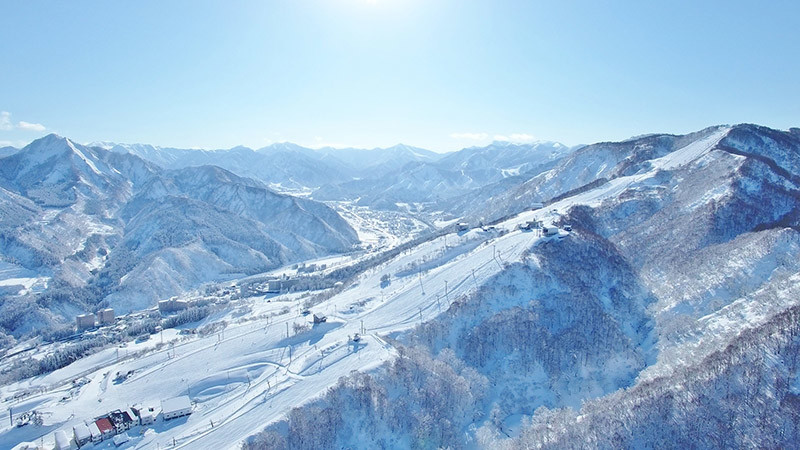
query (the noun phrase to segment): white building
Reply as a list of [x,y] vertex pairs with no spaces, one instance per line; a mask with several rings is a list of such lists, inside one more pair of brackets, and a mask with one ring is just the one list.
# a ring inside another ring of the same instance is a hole
[[123,445],[123,444],[128,442],[130,439],[127,433],[123,433],[115,436],[114,435],[113,441],[114,445],[118,447],[118,446]]
[[109,325],[114,323],[115,317],[114,310],[111,308],[107,308],[102,310],[98,311],[97,315],[97,319],[100,324],[105,325]]
[[92,437],[89,428],[86,424],[80,424],[73,427],[73,432],[76,443],[78,447],[80,447],[90,442]]
[[192,411],[192,407],[191,402],[188,396],[181,396],[162,401],[162,414],[165,420],[167,420],[179,417],[190,415]]
[[55,432],[55,450],[72,450],[77,449],[77,446],[72,438],[68,436],[64,430],[59,430]]
[[142,426],[153,424],[155,421],[155,414],[148,409],[140,409],[139,412],[139,421]]
[[140,419],[138,415],[130,408],[122,412],[127,415],[131,420],[131,427],[138,426],[140,423]]
[[103,435],[95,422],[93,422],[87,426],[90,432],[91,436],[91,441],[94,442],[99,442],[103,440]]
[[92,313],[88,313],[86,314],[81,314],[76,317],[77,328],[79,331],[95,327],[95,315]]
[[556,235],[560,232],[559,231],[558,227],[550,226],[544,226],[543,228],[542,226],[542,231],[545,236],[552,236]]

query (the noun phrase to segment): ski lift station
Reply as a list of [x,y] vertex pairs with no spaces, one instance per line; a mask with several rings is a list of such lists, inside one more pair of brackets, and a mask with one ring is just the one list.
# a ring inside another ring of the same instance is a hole
[[559,228],[554,226],[543,226],[542,228],[542,232],[544,236],[553,236],[558,234],[559,232]]

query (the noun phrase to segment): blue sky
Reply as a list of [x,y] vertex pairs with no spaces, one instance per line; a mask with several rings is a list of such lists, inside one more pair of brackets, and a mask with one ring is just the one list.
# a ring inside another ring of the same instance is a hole
[[41,2],[5,1],[0,6],[0,143],[19,145],[52,131],[82,142],[104,140],[184,147],[227,148],[240,144],[257,147],[284,140],[311,146],[388,146],[400,142],[442,151],[487,143],[496,138],[514,140],[547,139],[573,144],[619,139],[650,132],[683,133],[722,123],[752,122],[783,129],[800,125],[799,1],[685,1],[660,2],[404,0],[170,1],[122,2],[100,1]]

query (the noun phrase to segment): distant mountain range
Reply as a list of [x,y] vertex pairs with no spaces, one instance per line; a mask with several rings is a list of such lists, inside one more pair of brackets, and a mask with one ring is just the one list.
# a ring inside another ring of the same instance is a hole
[[518,177],[525,179],[552,167],[562,158],[579,147],[568,147],[560,143],[543,141],[526,144],[516,144],[508,142],[496,142],[484,147],[472,147],[449,153],[442,154],[400,144],[389,148],[363,149],[347,148],[343,149],[325,148],[315,150],[288,143],[275,144],[256,150],[243,147],[213,151],[163,148],[145,145],[103,144],[112,151],[132,153],[165,168],[179,168],[203,165],[217,165],[240,175],[258,179],[278,189],[313,191],[311,197],[317,200],[355,200],[359,205],[391,210],[398,209],[398,203],[418,203],[431,204],[431,208],[446,210],[449,206],[448,200],[495,183],[507,184]]
[[430,151],[400,144],[389,148],[363,149],[347,148],[343,149],[323,148],[315,150],[290,143],[278,143],[256,150],[241,146],[223,150],[207,150],[164,148],[149,145],[101,143],[103,147],[118,153],[130,153],[168,169],[173,169],[206,165],[215,165],[231,171],[239,175],[254,178],[279,188],[290,189],[314,188],[331,183],[336,183],[366,176],[379,176],[396,171],[409,162],[437,160],[440,155]]

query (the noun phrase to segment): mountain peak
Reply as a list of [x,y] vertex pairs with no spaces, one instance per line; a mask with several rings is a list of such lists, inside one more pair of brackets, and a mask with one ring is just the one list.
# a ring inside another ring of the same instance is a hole
[[54,133],[52,133],[33,141],[21,150],[20,154],[53,155],[74,151],[74,145],[66,138]]
[[51,133],[31,142],[29,145],[40,144],[48,144],[57,142],[61,142],[65,143],[68,139],[59,135],[55,133]]

